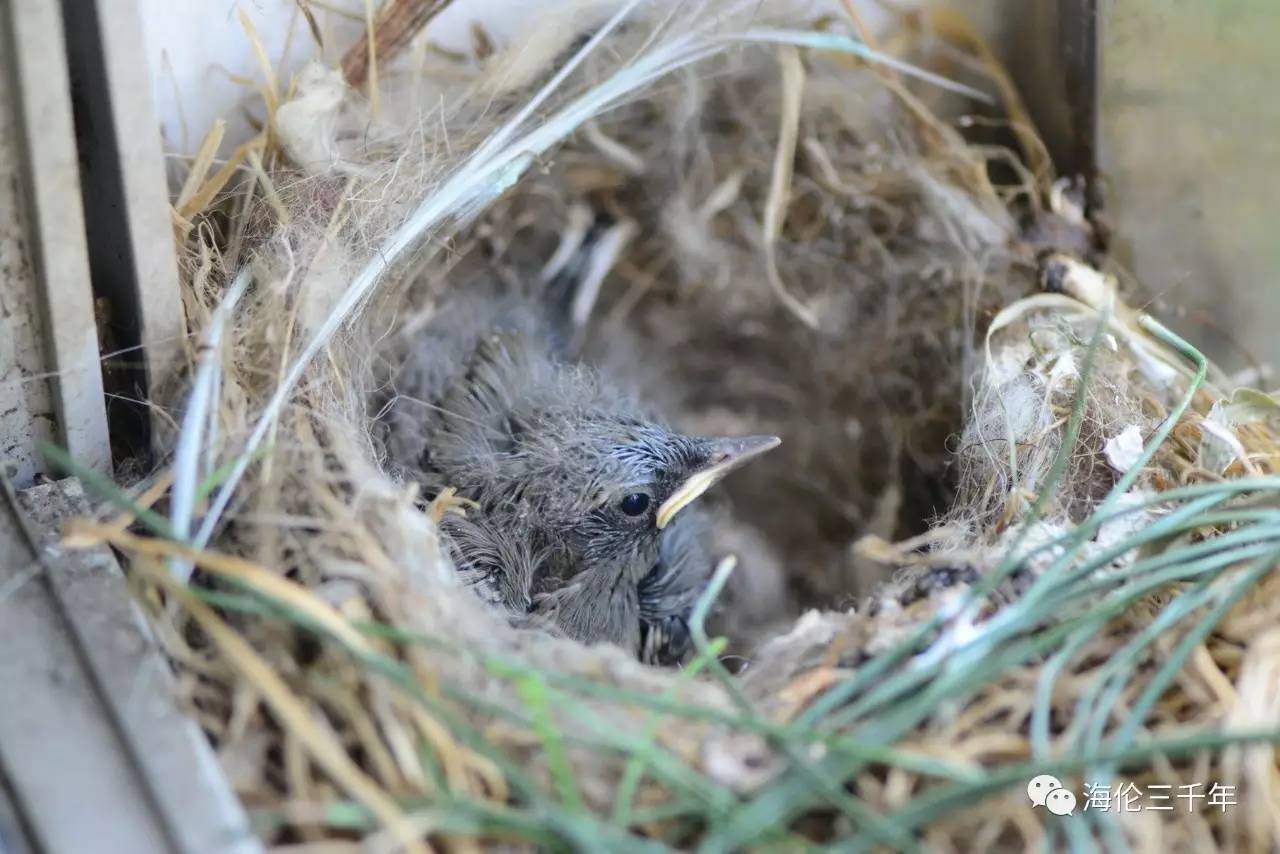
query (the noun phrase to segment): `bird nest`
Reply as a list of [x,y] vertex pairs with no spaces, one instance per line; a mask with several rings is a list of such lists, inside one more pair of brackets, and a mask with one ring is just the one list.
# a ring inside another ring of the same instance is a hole
[[[1127,307],[1070,186],[1055,182],[1004,76],[955,17],[913,17],[893,35],[894,63],[855,40],[856,18],[760,20],[753,4],[693,3],[606,18],[590,3],[541,24],[518,45],[463,58],[426,53],[412,70],[389,62],[358,92],[333,71],[311,67],[284,93],[264,68],[262,132],[215,169],[216,128],[175,203],[190,337],[190,382],[165,398],[176,425],[166,466],[123,496],[136,526],[80,524],[80,541],[107,540],[122,551],[176,672],[186,706],[207,732],[264,841],[464,851],[481,845],[628,850],[664,845],[712,851],[840,839],[858,849],[994,850],[1099,840],[1153,850],[1268,849],[1280,841],[1275,819],[1278,614],[1275,398],[1233,387],[1172,331]],[[511,626],[458,581],[436,525],[458,507],[445,493],[430,502],[388,471],[376,433],[375,400],[391,343],[422,334],[439,296],[478,278],[531,281],[592,233],[597,287],[575,314],[584,359],[624,374],[679,427],[705,434],[777,433],[784,445],[728,480],[714,501],[716,576],[692,615],[695,654],[680,669],[642,666],[631,652]],[[1080,800],[1072,816],[1027,801],[1027,781],[1048,773]],[[967,141],[962,128],[1013,119],[1007,147]],[[1119,808],[1125,784],[1148,795],[1146,812]],[[1003,93],[994,107],[974,100],[974,90]]]

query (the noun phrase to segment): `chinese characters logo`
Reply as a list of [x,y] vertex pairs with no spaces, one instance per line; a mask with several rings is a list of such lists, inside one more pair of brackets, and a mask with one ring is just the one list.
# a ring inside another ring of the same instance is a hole
[[[1207,808],[1223,811],[1236,804],[1235,786],[1214,782],[1210,784],[1192,783],[1175,786],[1168,784],[1151,784],[1143,788],[1130,781],[1112,785],[1086,782],[1083,786],[1083,811],[1125,812],[1185,810],[1189,812]],[[1078,801],[1075,793],[1063,787],[1062,783],[1052,775],[1043,774],[1035,777],[1027,785],[1027,794],[1034,808],[1042,806],[1055,815],[1062,816],[1074,814]]]

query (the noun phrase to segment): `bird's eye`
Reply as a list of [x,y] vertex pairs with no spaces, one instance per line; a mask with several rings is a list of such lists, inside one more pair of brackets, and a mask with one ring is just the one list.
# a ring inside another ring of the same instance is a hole
[[648,507],[650,502],[650,497],[644,493],[633,493],[625,496],[621,501],[619,505],[620,510],[625,514],[629,516],[638,516],[644,513]]

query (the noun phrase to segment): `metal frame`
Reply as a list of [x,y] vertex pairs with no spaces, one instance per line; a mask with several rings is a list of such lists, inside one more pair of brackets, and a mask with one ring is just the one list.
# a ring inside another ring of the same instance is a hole
[[31,298],[43,317],[8,317],[3,324],[15,339],[25,334],[40,336],[54,423],[52,435],[39,435],[48,429],[18,394],[15,405],[27,408],[26,417],[12,419],[11,428],[24,419],[28,435],[17,437],[25,446],[18,455],[28,468],[34,458],[33,439],[50,437],[64,446],[83,465],[109,473],[111,461],[87,250],[61,16],[57,5],[40,0],[11,0],[0,7],[0,43],[11,108],[9,119],[16,131],[9,140],[14,161],[6,166],[16,171],[21,189],[10,198],[15,208],[6,215],[5,227],[23,236],[9,245],[31,263],[23,267],[21,258],[7,258],[6,279],[16,291],[8,295],[23,306]]
[[1039,0],[1006,2],[999,7],[1002,14],[999,50],[1019,88],[1025,104],[1060,174],[1095,179],[1097,167],[1098,38],[1099,18],[1098,0]]
[[[201,731],[173,702],[174,685],[169,669],[128,595],[120,567],[107,547],[70,551],[59,545],[59,529],[64,520],[90,512],[79,481],[68,479],[15,494],[6,481],[0,490],[0,686],[0,845],[55,854],[83,852],[168,852],[248,854],[262,850]],[[10,801],[6,823],[3,801]]]
[[[144,401],[175,381],[182,361],[183,312],[159,124],[156,119],[137,3],[117,0],[61,0],[76,126],[81,136],[80,160],[92,278],[97,295],[110,301],[117,346],[137,352],[134,369],[125,373],[122,396]],[[158,414],[139,405],[119,419],[113,413],[129,404],[119,399],[111,405],[113,438],[135,454],[153,450]],[[18,0],[18,6],[35,4],[58,5],[57,0]]]

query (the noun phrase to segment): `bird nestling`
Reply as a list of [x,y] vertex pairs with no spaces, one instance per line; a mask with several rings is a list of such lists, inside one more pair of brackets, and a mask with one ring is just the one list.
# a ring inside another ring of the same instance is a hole
[[507,610],[515,623],[553,627],[580,642],[614,642],[650,663],[679,663],[689,647],[688,618],[711,573],[711,559],[703,543],[707,518],[691,503],[732,470],[779,444],[777,437],[711,438],[675,433],[631,397],[620,382],[574,360],[569,350],[568,296],[554,284],[519,294],[496,284],[455,288],[444,300],[398,364],[381,415],[388,459],[405,477],[420,482],[428,499],[449,486],[474,505],[463,514],[447,513],[440,522],[457,568],[485,599]]

